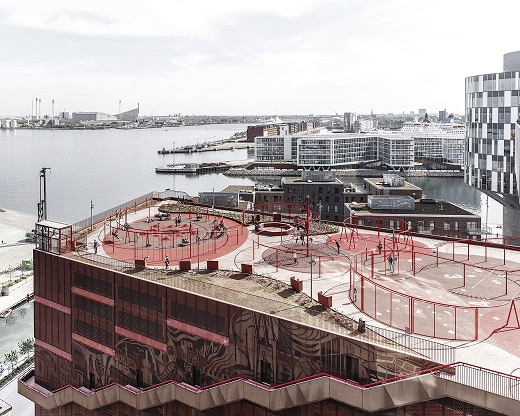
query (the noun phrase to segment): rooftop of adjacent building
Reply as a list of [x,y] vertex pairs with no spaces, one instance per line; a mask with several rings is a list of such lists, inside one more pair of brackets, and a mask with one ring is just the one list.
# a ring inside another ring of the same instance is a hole
[[[369,184],[373,187],[379,190],[385,189],[400,190],[416,190],[421,191],[421,188],[411,183],[406,181],[401,177],[397,175],[386,175],[382,178],[365,178],[364,181]],[[387,178],[384,177],[387,176]]]
[[[374,209],[369,207],[367,203],[348,203],[349,207],[355,210],[356,215],[386,216],[399,215],[416,216],[465,216],[479,219],[480,217],[456,205],[446,201],[438,201],[431,199],[422,199],[415,202],[415,210],[403,209]],[[378,196],[378,198],[385,198],[397,200],[407,197],[397,196]],[[428,217],[423,218],[428,221]]]
[[306,179],[295,177],[283,177],[281,180],[281,184],[316,184],[338,184],[342,185],[343,183],[342,181],[337,178],[323,179],[314,180],[312,179]]

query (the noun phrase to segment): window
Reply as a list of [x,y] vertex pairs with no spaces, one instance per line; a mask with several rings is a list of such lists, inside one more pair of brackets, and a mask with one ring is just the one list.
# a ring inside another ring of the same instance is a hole
[[144,388],[143,379],[143,371],[139,369],[136,369],[136,387],[142,388],[143,386]]
[[199,368],[195,366],[193,366],[192,369],[192,385],[195,386],[201,386],[201,373]]
[[450,223],[448,222],[444,222],[444,229],[445,231],[449,231],[450,229]]
[[259,380],[263,383],[270,384],[272,383],[271,374],[271,364],[267,361],[261,360],[261,380]]

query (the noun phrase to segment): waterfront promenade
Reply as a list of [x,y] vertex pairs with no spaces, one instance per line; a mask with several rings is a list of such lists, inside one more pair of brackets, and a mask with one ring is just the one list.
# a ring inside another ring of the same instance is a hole
[[[0,208],[0,240],[4,240],[0,247],[0,272],[8,271],[9,267],[14,269],[21,264],[22,260],[32,259],[32,251],[35,244],[25,241],[26,232],[32,230],[36,221],[36,216]],[[12,416],[30,416],[35,414],[34,403],[17,393],[17,376],[12,381],[0,389],[0,399],[12,406]],[[24,272],[31,276],[10,287],[9,296],[0,296],[0,311],[7,309],[27,298],[28,295],[33,293],[33,284],[32,269]],[[0,328],[1,351],[18,350],[18,338],[23,339],[33,337],[26,328],[19,332],[20,337],[14,337],[11,329],[1,319]],[[13,271],[10,277],[9,273],[0,273],[0,286],[8,282],[10,278],[14,280],[20,276],[20,271]],[[0,361],[4,362],[4,354],[0,354]],[[5,369],[0,375],[1,378],[6,375]],[[33,329],[33,322],[29,326]],[[18,325],[15,321],[14,328]],[[4,334],[7,330],[9,334]]]

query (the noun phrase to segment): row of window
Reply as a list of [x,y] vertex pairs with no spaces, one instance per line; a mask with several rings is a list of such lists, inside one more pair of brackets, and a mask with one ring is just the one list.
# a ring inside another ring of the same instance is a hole
[[74,286],[106,297],[111,298],[113,297],[113,285],[109,282],[79,273],[75,273],[73,280]]
[[156,296],[155,296],[135,290],[121,286],[118,286],[118,296],[120,300],[128,302],[135,305],[139,305],[146,308],[153,310],[157,312],[163,312],[163,308],[162,299]]

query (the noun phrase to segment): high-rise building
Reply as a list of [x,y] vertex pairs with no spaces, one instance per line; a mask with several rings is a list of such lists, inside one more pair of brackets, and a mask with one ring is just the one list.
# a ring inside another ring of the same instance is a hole
[[520,51],[504,54],[503,72],[492,73],[470,76],[465,80],[466,104],[467,147],[468,159],[466,173],[466,182],[502,203],[504,207],[503,222],[505,235],[514,236],[520,235],[520,222],[518,218],[520,211],[518,183],[518,177],[520,173],[520,154],[518,150],[520,135],[518,123],[520,100],[519,80],[520,74]]
[[357,117],[356,118],[356,113],[346,112],[344,114],[344,132],[353,132],[354,130],[354,122],[356,121]]

